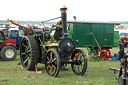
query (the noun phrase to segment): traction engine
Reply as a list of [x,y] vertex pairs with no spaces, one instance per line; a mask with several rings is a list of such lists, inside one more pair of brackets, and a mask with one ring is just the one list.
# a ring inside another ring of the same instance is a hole
[[[71,33],[67,33],[67,13],[66,15],[67,8],[65,7],[60,9],[61,13],[61,19],[60,23],[54,26],[50,29],[44,30],[45,31],[38,34],[35,34],[27,36],[23,36],[25,37],[21,40],[20,49],[20,57],[23,68],[27,70],[35,70],[35,68],[38,63],[42,63],[45,64],[45,68],[48,75],[56,77],[58,75],[60,68],[64,66],[66,64],[71,64],[71,67],[73,71],[76,75],[84,75],[87,69],[87,59],[84,51],[80,49],[76,49],[75,46],[78,42],[77,40],[73,40],[69,38],[67,38],[67,34],[68,35]],[[56,19],[55,17],[54,19]],[[49,21],[48,19],[47,21]],[[44,23],[43,21],[42,23]]]

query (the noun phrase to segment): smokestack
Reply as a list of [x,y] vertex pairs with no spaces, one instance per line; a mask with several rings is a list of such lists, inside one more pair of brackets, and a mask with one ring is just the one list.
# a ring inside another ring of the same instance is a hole
[[76,20],[76,16],[73,16],[74,20],[75,22]]
[[67,30],[67,7],[65,5],[61,8],[60,9],[61,13],[62,25],[63,34],[63,38],[67,38],[67,34],[66,36]]

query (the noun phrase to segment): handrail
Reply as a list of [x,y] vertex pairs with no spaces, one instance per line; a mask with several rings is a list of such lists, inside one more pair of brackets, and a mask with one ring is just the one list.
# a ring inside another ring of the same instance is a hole
[[100,49],[101,52],[101,48],[94,35],[91,33],[97,44],[99,49]]

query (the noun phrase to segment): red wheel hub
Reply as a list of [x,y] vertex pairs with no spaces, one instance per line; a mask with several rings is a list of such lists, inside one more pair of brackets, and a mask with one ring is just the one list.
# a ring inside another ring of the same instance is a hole
[[102,49],[100,53],[100,55],[101,59],[108,60],[110,58],[111,54],[110,50],[108,49]]
[[75,58],[76,59],[78,59],[80,54],[78,51],[77,54]]

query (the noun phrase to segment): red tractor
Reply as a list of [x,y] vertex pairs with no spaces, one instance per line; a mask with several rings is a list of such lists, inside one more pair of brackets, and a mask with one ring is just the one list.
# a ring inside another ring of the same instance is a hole
[[1,30],[0,32],[0,58],[3,60],[7,61],[11,61],[15,59],[16,57],[17,52],[16,47],[16,40],[14,39],[10,39],[6,37],[5,36],[3,32]]

